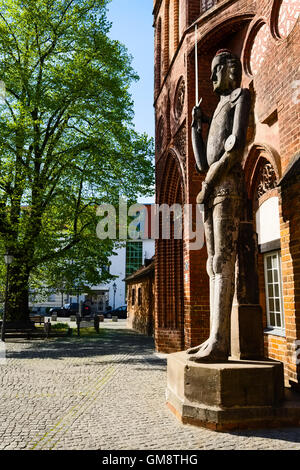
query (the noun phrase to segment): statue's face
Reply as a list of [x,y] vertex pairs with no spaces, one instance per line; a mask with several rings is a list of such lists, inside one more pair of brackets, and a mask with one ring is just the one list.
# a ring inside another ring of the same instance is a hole
[[217,56],[213,59],[211,69],[212,73],[211,75],[211,79],[213,83],[213,88],[215,92],[221,95],[232,91],[234,88],[233,80],[230,76],[230,71],[228,67],[226,61],[224,64],[224,59],[221,58],[221,56]]

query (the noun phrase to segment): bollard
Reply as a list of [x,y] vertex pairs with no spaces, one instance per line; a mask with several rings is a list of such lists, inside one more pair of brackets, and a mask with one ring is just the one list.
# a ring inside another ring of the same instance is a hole
[[78,315],[76,320],[77,326],[77,336],[80,336],[80,325],[81,319]]
[[94,327],[97,333],[99,333],[99,328],[100,324],[99,326],[100,321],[99,316],[95,316],[94,319]]
[[51,323],[49,318],[48,321],[49,322],[44,323],[44,329],[46,336],[46,338],[49,338],[51,331]]

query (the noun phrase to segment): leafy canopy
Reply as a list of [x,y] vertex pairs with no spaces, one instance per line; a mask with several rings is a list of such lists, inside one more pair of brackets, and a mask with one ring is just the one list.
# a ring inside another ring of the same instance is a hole
[[[110,25],[106,18],[108,0],[0,0],[0,77],[7,91],[0,104],[0,234],[2,247],[11,249],[20,264],[30,271],[35,270],[51,278],[59,260],[77,257],[78,264],[85,262],[96,266],[104,263],[112,249],[112,242],[100,242],[96,237],[95,206],[103,202],[117,203],[120,194],[132,201],[139,194],[147,194],[153,182],[152,155],[152,141],[145,135],[137,135],[132,124],[132,100],[128,91],[131,81],[138,79],[131,66],[131,59],[122,43],[108,38]],[[86,281],[97,281],[96,269],[85,269],[93,274]]]

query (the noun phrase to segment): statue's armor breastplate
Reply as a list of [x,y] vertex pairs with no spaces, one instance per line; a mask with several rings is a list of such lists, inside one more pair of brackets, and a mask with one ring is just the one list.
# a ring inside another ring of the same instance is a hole
[[[235,107],[237,101],[242,91],[241,89],[236,89],[230,95],[220,102],[214,113],[209,132],[207,144],[207,159],[209,166],[218,161],[225,154],[225,143],[228,137],[232,135]],[[209,199],[209,206],[212,206],[225,200],[229,197],[240,199],[244,197],[245,193],[244,178],[244,174],[240,163],[236,163],[231,169],[230,172],[226,172],[216,184]]]
[[210,166],[221,158],[225,151],[224,147],[227,139],[232,133],[233,122],[234,112],[235,108],[231,104],[230,95],[225,99],[227,100],[220,101],[216,109],[211,122],[207,143],[207,157],[208,165]]

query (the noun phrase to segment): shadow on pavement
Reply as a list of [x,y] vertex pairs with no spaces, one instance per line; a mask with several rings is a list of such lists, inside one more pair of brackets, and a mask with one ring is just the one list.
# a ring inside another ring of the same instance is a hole
[[[295,444],[300,443],[300,428],[291,428],[285,427],[287,428],[276,428],[272,429],[268,428],[264,429],[242,430],[228,432],[227,434],[234,436],[240,436],[252,438],[254,437],[256,438],[260,437],[266,439],[284,441],[295,443]],[[290,434],[293,433],[293,436]]]
[[[142,355],[153,355],[154,351],[154,343],[153,338],[139,334],[130,330],[122,329],[109,329],[101,328],[99,335],[65,338],[45,340],[28,340],[18,341],[19,344],[24,344],[25,348],[20,350],[10,350],[7,348],[6,355],[7,359],[56,359],[84,357],[89,358],[99,356],[123,356],[122,358],[113,358],[107,359],[107,363],[121,362],[140,363],[144,361],[133,356],[126,359],[124,355],[129,356],[137,352]],[[161,363],[166,364],[160,359],[156,357],[155,364]],[[13,343],[12,339],[7,344]],[[106,364],[102,360],[100,364]]]

